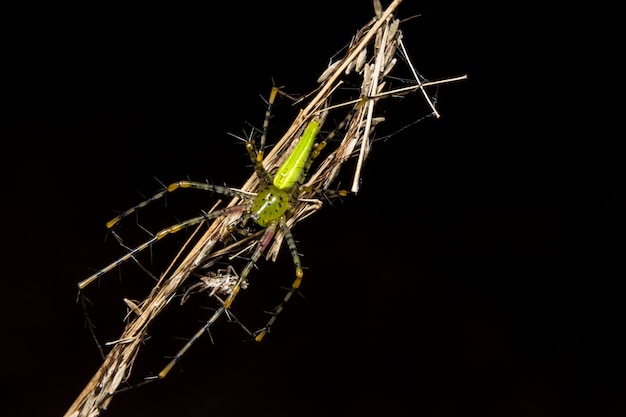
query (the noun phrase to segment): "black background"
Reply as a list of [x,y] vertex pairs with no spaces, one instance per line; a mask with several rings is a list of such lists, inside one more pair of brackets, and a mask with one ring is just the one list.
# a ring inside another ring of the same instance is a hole
[[[247,342],[242,334],[220,326],[213,333],[216,345],[201,339],[166,380],[115,397],[106,416],[167,415],[253,416],[389,415],[466,416],[625,416],[626,363],[623,330],[626,317],[623,261],[626,204],[619,134],[608,129],[611,104],[599,96],[611,88],[611,67],[600,62],[607,25],[593,26],[592,9],[575,19],[572,8],[531,4],[503,5],[406,0],[395,14],[401,18],[421,14],[403,25],[406,44],[417,68],[430,80],[468,74],[469,80],[439,88],[439,120],[430,118],[375,146],[366,166],[360,195],[329,207],[294,229],[307,270],[301,298],[291,303],[263,344]],[[1,366],[2,416],[62,415],[98,368],[99,357],[76,300],[76,283],[117,257],[119,250],[111,240],[103,241],[105,221],[159,189],[155,177],[166,183],[186,178],[238,185],[251,173],[243,145],[227,135],[261,123],[272,79],[292,93],[309,91],[329,60],[373,14],[369,0],[343,2],[317,1],[289,7],[280,2],[229,3],[218,6],[156,5],[130,9],[115,5],[7,10],[3,13],[0,148],[2,176]],[[104,340],[114,339],[122,329],[123,297],[140,298],[146,289],[145,277],[126,272],[92,293],[92,316]],[[171,338],[191,336],[206,313],[165,312],[134,371],[137,376],[157,372],[183,342]],[[289,284],[293,268],[285,253],[276,266],[263,263],[255,279],[269,280],[272,288]],[[425,115],[417,99],[387,109],[390,131]],[[159,209],[167,218],[195,214],[206,202],[187,193],[177,206]],[[282,133],[280,114],[288,108],[278,105],[273,135]],[[271,309],[273,301],[249,301]],[[173,254],[165,242],[161,253]]]

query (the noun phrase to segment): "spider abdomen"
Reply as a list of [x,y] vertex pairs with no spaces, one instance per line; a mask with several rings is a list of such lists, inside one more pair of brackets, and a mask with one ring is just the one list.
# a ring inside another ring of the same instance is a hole
[[290,198],[287,192],[279,189],[273,185],[270,185],[260,191],[257,195],[252,205],[251,210],[256,221],[261,227],[265,227],[271,222],[279,219],[288,209],[290,205]]
[[292,189],[302,178],[305,173],[305,168],[306,163],[310,158],[312,149],[314,145],[314,141],[320,129],[320,125],[319,120],[315,119],[310,121],[291,154],[285,160],[281,165],[276,173],[273,183],[275,187],[281,190],[285,190]]

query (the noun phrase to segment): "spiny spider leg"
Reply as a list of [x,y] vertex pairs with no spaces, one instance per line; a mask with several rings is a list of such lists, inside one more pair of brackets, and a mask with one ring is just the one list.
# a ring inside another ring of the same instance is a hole
[[112,263],[96,272],[83,281],[79,282],[78,287],[80,291],[92,282],[139,253],[166,236],[177,232],[187,227],[201,223],[203,221],[212,219],[244,210],[242,206],[233,206],[219,210],[189,219],[164,229],[156,233],[151,239],[136,247]]
[[280,89],[274,86],[271,90],[267,105],[262,128],[262,132],[258,151],[255,150],[255,143],[252,137],[246,142],[246,148],[254,167],[256,175],[264,186],[272,185],[273,178],[262,165],[264,159],[265,145],[272,108],[276,97]]
[[222,314],[226,314],[229,318],[229,319],[235,322],[247,333],[252,336],[252,334],[229,310],[224,307],[224,302],[218,295],[212,295],[213,298],[217,299],[221,305],[195,334],[185,344],[159,373],[156,377],[150,377],[146,378],[147,383],[152,380],[164,379],[174,366],[181,361],[182,357],[189,349],[205,332],[210,334],[210,328],[219,318]]
[[117,225],[121,220],[140,209],[174,191],[180,188],[192,188],[199,189],[233,197],[242,197],[242,192],[233,189],[229,187],[215,185],[207,183],[201,183],[186,181],[180,181],[171,184],[161,191],[146,200],[143,201],[135,206],[130,208],[106,223],[106,227],[110,229]]
[[[256,156],[253,160],[259,164],[263,161],[264,157],[264,151],[267,134],[271,112],[276,96],[279,91],[277,87],[273,86],[271,90],[270,95],[268,99],[268,105],[266,110],[263,124],[262,129],[262,135],[260,141],[259,150]],[[248,149],[253,148],[247,146]]]
[[228,309],[237,295],[251,270],[262,254],[273,239],[276,228],[276,223],[274,222],[266,228],[261,238],[257,243],[257,246],[250,259],[230,291],[229,295],[224,302],[219,297],[215,296],[221,302],[221,306],[217,309],[209,319],[188,341],[177,353],[163,369],[158,375],[158,379],[163,379],[180,360],[187,351],[204,333],[208,331],[211,325],[224,313],[228,313]]
[[163,369],[159,373],[157,377],[147,378],[148,379],[163,379],[180,360],[187,351],[204,333],[209,331],[210,327],[226,310],[223,305],[216,310],[208,321],[197,331],[177,353]]
[[[272,241],[276,230],[276,222],[274,221],[266,227],[263,234],[257,244],[256,248],[240,274],[238,279],[232,289],[229,295],[224,302],[224,307],[229,308],[242,287],[243,282],[245,282],[248,275],[262,254]],[[300,269],[300,275],[301,273],[301,267]]]
[[263,328],[260,329],[255,332],[255,341],[260,342],[269,331],[271,327],[274,323],[277,317],[282,311],[285,305],[289,300],[295,291],[299,288],[302,281],[303,273],[299,256],[293,236],[290,229],[286,224],[284,217],[280,219],[280,226],[285,238],[296,268],[296,279],[292,282],[291,287],[280,303],[274,310],[270,319]]

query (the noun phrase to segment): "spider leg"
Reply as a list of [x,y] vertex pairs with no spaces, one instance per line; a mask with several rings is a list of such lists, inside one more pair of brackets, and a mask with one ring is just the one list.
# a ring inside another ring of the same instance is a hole
[[[199,223],[204,220],[208,220],[243,210],[242,206],[234,206],[232,207],[219,210],[190,219],[164,229],[158,232],[149,240],[135,248],[129,250],[126,254],[107,266],[99,270],[78,284],[79,290],[82,290],[92,282],[118,266],[129,259],[134,258],[135,255],[149,247],[154,243],[169,234],[175,233],[183,228]],[[116,225],[124,218],[145,206],[180,188],[191,188],[205,191],[214,192],[224,195],[248,200],[252,198],[250,195],[242,191],[223,186],[189,181],[181,181],[171,184],[165,189],[124,212],[108,222],[106,226],[110,229]]]
[[277,225],[276,221],[273,221],[267,225],[253,253],[241,272],[237,281],[233,287],[231,292],[224,302],[224,307],[229,308],[240,290],[243,282],[246,280],[248,275],[253,267],[272,241],[274,237]]
[[267,171],[262,164],[264,157],[265,145],[269,123],[271,115],[272,107],[279,90],[277,87],[272,87],[268,101],[268,106],[266,110],[262,130],[259,147],[258,151],[255,152],[254,141],[251,137],[246,143],[246,148],[254,166],[255,172],[260,181],[266,185],[271,184],[273,180],[272,176]]
[[211,326],[226,310],[223,304],[221,307],[217,309],[209,319],[187,342],[176,354],[164,368],[160,371],[158,375],[158,379],[163,379],[180,360],[190,347],[206,332],[208,332]]
[[259,150],[256,156],[255,161],[262,162],[264,155],[264,151],[268,128],[271,115],[272,108],[277,94],[279,90],[277,87],[273,86],[271,90],[270,95],[268,101],[268,106],[266,110],[262,130],[262,134],[259,146]]
[[210,328],[224,313],[228,318],[229,320],[237,323],[244,331],[250,335],[252,334],[224,305],[224,301],[219,296],[215,294],[211,297],[216,299],[221,306],[218,308],[204,324],[171,359],[169,363],[162,369],[156,377],[152,377],[146,378],[146,382],[159,379],[164,379],[174,366],[181,361],[182,357],[189,349],[205,332],[210,334]]
[[[187,342],[176,354],[164,368],[159,372],[158,377],[153,377],[149,379],[163,379],[180,360],[188,350],[205,332],[209,332],[210,328],[222,314],[226,314],[230,320],[239,324],[246,333],[252,336],[252,333],[225,307],[225,303],[216,293],[219,289],[213,288],[210,296],[218,301],[220,306],[203,325]],[[239,278],[233,267],[230,265],[225,269],[219,269],[213,278],[216,279],[232,279]],[[186,297],[192,289],[199,286],[207,288],[206,283],[202,282],[194,285],[187,291],[183,297]]]
[[287,226],[284,215],[280,220],[280,226],[283,233],[293,260],[296,271],[296,278],[292,283],[290,288],[278,306],[273,310],[271,317],[264,327],[255,332],[255,340],[259,342],[263,339],[265,335],[269,332],[277,317],[283,310],[286,304],[301,285],[303,275],[303,271],[300,259],[294,239],[289,227]]
[[106,228],[111,229],[116,225],[124,218],[153,202],[178,189],[179,188],[191,188],[218,193],[223,195],[235,197],[249,198],[249,196],[243,192],[226,187],[206,183],[202,183],[187,181],[180,181],[170,185],[161,191],[151,197],[132,207],[127,210],[106,223]]
[[82,290],[92,282],[105,274],[149,247],[153,244],[166,236],[177,232],[187,227],[201,223],[203,221],[213,219],[222,216],[242,211],[243,207],[239,205],[219,210],[189,219],[164,229],[156,233],[151,239],[132,249],[127,253],[112,263],[96,272],[78,284],[79,290]]
[[274,221],[267,226],[257,245],[250,259],[244,267],[236,282],[233,286],[228,297],[223,301],[216,295],[213,296],[220,301],[221,305],[213,314],[209,319],[188,341],[154,379],[163,379],[180,360],[187,351],[204,333],[209,331],[210,326],[224,313],[229,314],[228,310],[241,288],[251,270],[262,254],[267,248],[273,239],[276,231],[277,223]]

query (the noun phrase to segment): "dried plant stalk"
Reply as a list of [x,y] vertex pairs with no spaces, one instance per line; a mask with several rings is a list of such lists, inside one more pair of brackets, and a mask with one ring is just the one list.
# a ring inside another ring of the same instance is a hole
[[[345,162],[352,158],[358,158],[352,181],[352,192],[358,192],[361,168],[368,155],[372,134],[379,120],[374,117],[375,107],[379,99],[392,95],[408,94],[421,89],[432,108],[433,114],[438,115],[423,88],[429,85],[454,81],[465,78],[459,77],[432,83],[425,83],[399,90],[385,90],[385,77],[394,66],[396,50],[405,50],[398,22],[392,15],[402,0],[395,0],[384,12],[379,2],[375,0],[376,17],[357,32],[343,59],[331,64],[320,80],[320,87],[306,97],[312,97],[297,116],[288,130],[264,159],[264,166],[270,172],[274,172],[294,147],[302,131],[314,116],[324,119],[325,115],[336,107],[328,105],[332,95],[340,85],[342,76],[349,72],[357,72],[362,75],[361,96],[367,98],[365,105],[360,106],[347,123],[344,136],[339,145],[320,161],[309,177],[306,185],[317,188],[327,189],[333,182],[341,170]],[[240,216],[240,211],[213,220],[203,235],[196,230],[146,299],[137,305],[126,301],[133,313],[120,337],[114,344],[101,366],[68,410],[64,417],[96,417],[107,408],[120,384],[130,377],[134,363],[150,325],[175,295],[180,293],[182,285],[194,270],[212,260],[225,257],[232,257],[252,246],[255,236],[219,247],[231,232],[227,227]],[[322,204],[312,192],[302,194],[287,222],[290,228],[321,208]],[[265,255],[274,261],[279,253],[284,236],[279,232]],[[253,174],[239,190],[256,194],[260,187],[259,179]],[[227,206],[232,207],[242,204],[240,198],[234,198]]]

